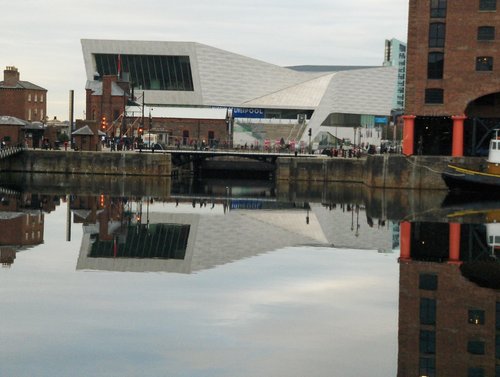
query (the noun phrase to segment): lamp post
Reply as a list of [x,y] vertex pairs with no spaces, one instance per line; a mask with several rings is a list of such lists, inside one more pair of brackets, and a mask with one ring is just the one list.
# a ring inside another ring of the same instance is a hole
[[312,146],[311,141],[312,133],[312,129],[310,128],[308,129],[309,143],[309,154],[312,154]]

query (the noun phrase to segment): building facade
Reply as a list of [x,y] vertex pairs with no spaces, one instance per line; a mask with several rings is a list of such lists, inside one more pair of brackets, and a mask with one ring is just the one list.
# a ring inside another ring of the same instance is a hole
[[404,110],[405,96],[406,70],[406,44],[396,39],[385,40],[384,59],[383,66],[388,66],[397,67],[398,69],[397,88],[393,100],[393,110]]
[[407,76],[406,83],[403,152],[408,155],[415,154],[426,154],[459,156],[468,155],[479,155],[484,152],[491,130],[496,127],[500,118],[500,111],[497,105],[500,101],[500,67],[498,63],[500,59],[498,28],[500,21],[496,0],[471,0],[456,2],[441,0],[409,0],[409,7],[407,62]]
[[[329,67],[325,70],[309,69],[296,69],[279,66],[198,43],[181,42],[99,40],[83,39],[82,47],[87,77],[87,92],[97,97],[104,78],[112,75],[128,80],[139,102],[143,101],[149,107],[225,108],[232,117],[228,121],[227,131],[229,135],[239,131],[243,136],[236,142],[250,145],[280,139],[308,142],[309,128],[314,139],[323,132],[334,138],[348,138],[352,141],[369,140],[374,143],[381,138],[380,126],[388,123],[391,113],[396,86],[398,67]],[[87,119],[98,119],[99,104],[92,105],[87,102]],[[343,123],[336,120],[355,119],[354,123]],[[115,119],[114,114],[107,114],[106,117]],[[209,128],[199,134],[208,134]],[[216,135],[215,139],[225,139]]]
[[16,67],[11,66],[7,66],[4,72],[4,80],[0,82],[0,115],[12,116],[27,121],[44,121],[47,113],[47,90],[30,82],[20,80],[20,73]]

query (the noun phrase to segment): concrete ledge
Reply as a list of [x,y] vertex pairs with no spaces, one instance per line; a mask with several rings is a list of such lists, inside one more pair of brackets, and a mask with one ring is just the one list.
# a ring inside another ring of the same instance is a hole
[[276,176],[277,180],[334,182],[363,183],[369,187],[407,189],[447,189],[441,174],[449,163],[462,165],[477,169],[483,167],[485,163],[484,159],[471,157],[454,158],[447,156],[410,156],[385,154],[383,155],[374,155],[359,159],[345,158],[330,158],[326,157],[314,159],[304,158],[278,158]]
[[103,175],[160,176],[171,176],[172,172],[171,165],[171,154],[155,153],[119,152],[94,152],[78,151],[80,152],[67,151],[27,150],[12,158],[7,158],[2,161],[1,171],[14,172],[45,173],[76,174]]

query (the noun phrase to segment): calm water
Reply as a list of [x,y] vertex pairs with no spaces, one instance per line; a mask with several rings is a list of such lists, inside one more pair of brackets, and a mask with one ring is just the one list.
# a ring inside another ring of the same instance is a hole
[[[452,257],[450,218],[459,225],[461,261],[491,260],[486,223],[493,222],[491,203],[472,210],[462,203],[443,206],[443,193],[410,198],[404,193],[367,193],[364,188],[301,190],[284,192],[266,182],[175,182],[166,189],[153,182],[116,182],[103,192],[93,186],[105,186],[104,182],[88,185],[49,178],[3,178],[0,208],[0,244],[4,266],[0,271],[0,315],[2,326],[0,349],[0,376],[377,376],[466,375],[473,368],[495,373],[495,350],[495,290],[480,287],[463,277],[458,263],[449,263]],[[442,362],[454,358],[444,339],[463,343],[467,362]],[[470,327],[470,308],[486,314],[486,324]],[[467,352],[470,339],[487,344],[482,356]],[[464,316],[444,325],[442,320],[459,306]],[[434,303],[434,323],[431,303],[422,324],[422,298]],[[459,293],[456,304],[442,298],[455,287]],[[334,191],[337,198],[350,198],[350,202],[323,200]],[[445,336],[443,332],[466,334],[458,340]],[[406,258],[406,236],[410,235],[410,258]],[[133,187],[139,187],[149,195],[138,195]],[[431,284],[439,278],[439,290]],[[431,338],[422,341],[422,331]]]

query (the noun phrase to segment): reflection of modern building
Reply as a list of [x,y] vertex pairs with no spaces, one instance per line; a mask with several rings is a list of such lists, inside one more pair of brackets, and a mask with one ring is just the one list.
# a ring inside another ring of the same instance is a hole
[[[484,224],[433,223],[412,223],[408,234],[402,234],[402,246],[400,262],[399,341],[398,376],[497,376],[500,369],[498,358],[500,347],[496,333],[500,325],[500,295],[497,290],[480,287],[463,276],[460,265],[465,262],[480,260],[488,260],[492,251],[488,244],[489,234]],[[402,223],[402,233],[408,232],[408,224]]]
[[[178,204],[170,203],[169,212],[158,211],[163,204],[151,204],[149,212],[146,209],[147,203],[137,204],[141,207],[127,222],[111,221],[107,228],[107,234],[102,234],[104,229],[99,223],[84,226],[84,234],[77,269],[105,269],[121,271],[157,271],[189,273],[210,268],[285,247],[306,244],[328,245],[328,242],[315,215],[304,208],[285,209],[265,203],[265,207],[274,208],[266,210],[258,209],[253,200],[253,206],[247,201],[238,200],[231,204],[218,204],[196,207],[189,204]],[[103,239],[112,240],[104,245]]]
[[[256,199],[248,198],[219,198],[214,201],[207,198],[189,200],[180,196],[172,202],[122,202],[123,211],[117,211],[115,216],[107,216],[110,206],[105,205],[102,210],[97,210],[94,201],[75,199],[72,206],[75,218],[84,223],[84,234],[77,269],[98,269],[124,271],[157,271],[187,273],[206,269],[288,247],[304,245],[335,246],[357,248],[367,243],[367,239],[371,239],[371,248],[390,251],[392,238],[391,229],[380,224],[367,227],[364,212],[354,205],[339,206],[336,212],[320,205],[310,206],[306,203],[280,203],[271,198]],[[348,241],[355,233],[357,242]],[[89,204],[89,210],[84,211],[85,203]],[[116,199],[110,201],[121,207]]]
[[[347,138],[358,143],[381,135],[374,128],[388,122],[391,112],[397,77],[397,67],[387,67],[356,69],[341,67],[331,67],[326,71],[285,68],[198,43],[101,40],[82,40],[83,53],[87,75],[87,117],[97,121],[101,114],[98,107],[92,108],[92,92],[98,94],[102,92],[104,78],[114,75],[130,82],[138,99],[143,98],[146,104],[154,109],[163,106],[216,107],[229,108],[231,114],[227,124],[229,133],[234,131],[246,135],[246,139],[242,136],[241,142],[246,141],[249,145],[264,138],[273,141],[278,135],[288,140],[308,140],[306,129],[311,128],[313,137],[324,131],[332,137]],[[114,121],[121,115],[114,111],[110,115]],[[206,128],[204,138],[210,139]]]

